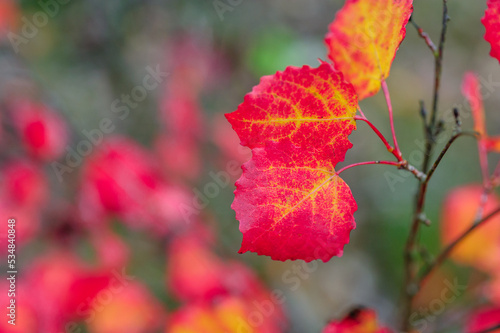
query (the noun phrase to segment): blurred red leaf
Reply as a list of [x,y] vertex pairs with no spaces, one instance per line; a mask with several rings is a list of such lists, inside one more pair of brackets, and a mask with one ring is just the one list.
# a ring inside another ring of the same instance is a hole
[[200,157],[199,142],[186,135],[175,136],[164,134],[157,137],[155,144],[155,150],[160,161],[164,169],[166,176],[174,181],[179,179],[179,175],[189,179],[195,179],[199,174],[203,164]]
[[168,287],[172,294],[184,302],[208,302],[215,301],[221,297],[235,296],[255,306],[256,303],[267,308],[272,308],[272,315],[275,322],[285,322],[285,316],[280,301],[275,299],[251,269],[236,261],[224,260],[213,253],[205,236],[198,233],[191,233],[179,236],[173,240],[168,249],[168,262],[167,281]]
[[20,12],[16,1],[10,0],[2,0],[0,3],[0,39],[4,38],[8,34],[6,33],[10,31],[14,31],[17,29],[20,22]]
[[337,14],[334,20],[330,25],[325,41],[328,48],[328,55],[337,70],[341,71],[349,82],[353,84],[360,100],[376,94],[381,86],[381,81],[389,76],[390,68],[396,52],[406,33],[406,25],[413,11],[412,0],[348,0]]
[[[21,246],[34,236],[39,229],[40,225],[40,216],[42,208],[48,201],[49,193],[48,182],[45,175],[40,167],[26,160],[10,160],[0,169],[0,217],[5,221],[11,218],[16,218],[16,245]],[[2,246],[2,252],[7,250],[7,227],[0,232],[0,246]]]
[[67,143],[67,130],[66,125],[62,118],[56,113],[48,108],[44,105],[25,100],[12,103],[11,108],[14,124],[18,131],[24,146],[28,152],[33,156],[44,161],[56,160],[62,154]]
[[168,254],[168,264],[167,283],[169,288],[174,296],[183,301],[204,300],[209,300],[218,295],[227,294],[227,290],[222,279],[225,273],[224,264],[216,255],[210,252],[206,244],[195,235],[186,235],[175,238],[169,247]]
[[389,333],[392,331],[387,328],[382,327],[378,324],[377,319],[375,311],[368,309],[355,309],[349,313],[346,317],[339,321],[332,321],[324,328],[323,333]]
[[215,332],[236,333],[242,332],[255,333],[280,333],[284,331],[281,322],[274,317],[274,313],[264,314],[251,303],[247,300],[236,297],[228,296],[220,299],[213,303],[192,303],[185,306],[173,314],[171,318],[166,332],[173,333],[211,333]]
[[90,230],[90,240],[96,250],[96,256],[101,267],[116,268],[124,267],[128,262],[130,255],[130,250],[125,242],[111,230],[108,230],[104,227],[97,230],[93,229]]
[[484,141],[484,143],[485,147],[487,151],[496,152],[500,152],[500,136],[495,136],[491,137],[488,137],[482,141]]
[[0,188],[0,196],[10,204],[14,206],[21,206],[26,209],[39,208],[47,201],[48,193],[48,182],[41,168],[38,166],[26,160],[10,160],[1,170],[0,176],[2,180]]
[[[8,307],[12,307],[10,293],[10,281],[4,278],[0,283],[0,288],[5,291],[0,295],[0,305],[5,311],[6,315],[4,319],[0,321],[0,333],[27,333],[38,332],[40,318],[37,317],[37,303],[33,302],[33,300],[28,289],[29,287],[24,280],[16,279],[15,302],[15,313],[16,317],[14,326],[8,322],[13,318],[9,316],[11,311]],[[22,314],[22,320],[19,315],[19,314]]]
[[143,148],[127,138],[119,137],[115,137],[104,140],[94,153],[86,159],[82,170],[81,185],[79,197],[79,208],[83,221],[90,225],[106,222],[109,216],[113,215],[120,218],[131,227],[153,231],[155,235],[165,235],[174,226],[184,222],[181,213],[178,208],[181,203],[187,203],[190,198],[186,191],[180,188],[168,185],[162,178],[151,154]]
[[489,42],[491,46],[491,50],[490,55],[495,58],[500,62],[500,0],[487,0],[487,9],[483,18],[482,17],[482,22],[485,27],[486,31],[484,38]]
[[[470,316],[466,326],[465,333],[476,333],[481,332],[494,326],[500,324],[500,308],[488,307],[484,307],[480,309],[473,312]],[[493,333],[499,333],[500,329],[495,330],[489,332]]]
[[467,72],[463,78],[462,89],[462,93],[467,99],[471,107],[472,114],[474,121],[474,130],[478,132],[482,136],[486,135],[484,108],[478,79],[475,73],[471,72]]

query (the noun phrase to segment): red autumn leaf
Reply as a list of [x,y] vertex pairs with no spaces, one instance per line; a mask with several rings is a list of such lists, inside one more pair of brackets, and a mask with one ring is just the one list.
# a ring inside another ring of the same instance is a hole
[[325,41],[328,48],[328,55],[336,68],[344,74],[347,80],[353,84],[360,100],[372,96],[380,89],[382,79],[386,79],[389,75],[391,65],[399,46],[406,34],[406,25],[413,11],[412,0],[347,0],[344,6],[337,14],[334,21],[330,25]]
[[157,137],[155,141],[155,152],[166,174],[172,178],[176,178],[184,177],[188,179],[195,179],[200,173],[202,163],[201,159],[201,155],[199,151],[199,142],[188,135],[180,135],[162,134]]
[[158,236],[166,233],[182,225],[184,218],[178,208],[187,205],[191,200],[188,192],[182,188],[169,184],[162,178],[152,155],[146,150],[131,140],[117,135],[106,139],[97,147],[95,152],[86,159],[82,169],[81,185],[78,206],[82,221],[89,226],[107,222],[112,215],[119,217],[123,222],[134,228],[140,228],[148,230]]
[[486,30],[485,37],[484,35],[485,40],[489,42],[491,46],[491,50],[490,55],[500,61],[500,0],[488,0],[487,5],[487,10],[485,11],[485,15],[481,20]]
[[496,152],[500,152],[500,136],[495,136],[491,137],[487,137],[484,141],[484,145],[487,151]]
[[[36,234],[40,228],[41,209],[46,205],[49,195],[49,187],[48,181],[41,168],[36,164],[26,160],[9,160],[0,170],[0,217],[5,221],[13,217],[17,219],[16,226],[16,246],[22,246]],[[0,232],[0,245],[6,254],[7,249],[8,233],[6,228]]]
[[[455,261],[488,271],[500,266],[500,215],[495,215],[490,221],[476,230],[470,235],[458,244],[451,254],[451,258]],[[468,185],[452,190],[447,196],[443,206],[441,221],[441,238],[444,245],[447,245],[459,237],[465,230],[471,226],[477,215],[483,193],[483,188],[479,185]],[[487,215],[500,206],[500,201],[495,194],[490,194],[487,198],[483,211],[483,216]]]
[[479,82],[476,74],[472,72],[469,72],[464,75],[462,86],[462,92],[468,101],[470,105],[473,118],[474,122],[474,130],[478,132],[482,136],[486,135],[486,131],[485,122],[483,101],[481,95]]
[[326,262],[333,256],[342,255],[343,247],[348,241],[350,232],[355,226],[353,214],[357,207],[349,187],[334,171],[334,165],[327,154],[311,150],[298,149],[288,142],[270,143],[264,148],[254,148],[252,159],[243,165],[243,175],[236,183],[235,199],[232,206],[240,223],[240,231],[244,234],[240,253],[251,251],[263,255],[267,255],[276,260],[301,259],[308,261],[320,259]]
[[[465,333],[475,333],[484,331],[496,325],[500,325],[500,307],[484,307],[474,312],[470,317],[467,323]],[[500,328],[489,332],[494,333],[500,333]]]
[[64,151],[64,148],[67,142],[67,129],[64,120],[55,112],[44,105],[29,101],[14,101],[11,106],[13,121],[22,142],[26,150],[33,156],[41,160],[46,161],[56,160]]
[[301,68],[289,67],[283,72],[278,72],[272,76],[266,76],[262,78],[260,84],[254,87],[251,93],[246,95],[244,101],[235,112],[225,115],[240,138],[242,145],[252,148],[263,148],[267,140],[277,142],[285,139],[290,140],[294,146],[306,149],[323,149],[329,152],[334,165],[339,161],[343,161],[347,150],[353,146],[346,137],[357,127],[353,118],[356,112],[357,100],[353,87],[344,81],[341,73],[333,70],[332,66],[323,62],[318,68],[312,68],[305,66]]
[[355,309],[349,313],[346,317],[339,321],[332,321],[324,328],[323,333],[390,333],[391,331],[387,328],[381,327],[378,323],[376,314],[373,310],[369,309]]
[[195,235],[184,235],[176,238],[169,247],[168,256],[168,267],[167,282],[169,289],[174,296],[180,300],[184,301],[203,300],[209,300],[215,297],[226,293],[226,289],[223,283],[222,279],[226,272],[224,270],[224,264],[216,255],[209,251],[208,246]]
[[98,228],[91,228],[89,237],[95,249],[100,267],[115,268],[120,268],[127,265],[130,255],[130,250],[122,238],[116,234],[108,227],[102,227],[96,230]]
[[0,40],[8,36],[8,32],[12,31],[16,31],[20,24],[20,19],[21,17],[18,3],[13,0],[4,0],[0,2]]

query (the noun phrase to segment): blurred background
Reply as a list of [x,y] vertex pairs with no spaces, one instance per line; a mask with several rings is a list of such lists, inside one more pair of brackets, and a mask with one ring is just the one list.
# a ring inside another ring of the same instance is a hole
[[[327,263],[277,262],[251,253],[237,254],[242,239],[231,206],[235,180],[240,176],[240,165],[250,158],[222,114],[233,111],[262,76],[284,70],[287,66],[318,65],[318,58],[326,60],[324,34],[343,0],[292,0],[257,1],[243,0],[197,1],[165,0],[59,0],[25,1],[0,0],[0,200],[2,251],[7,259],[7,219],[16,218],[17,322],[15,329],[2,318],[0,332],[320,332],[329,319],[341,317],[359,305],[376,308],[380,321],[389,326],[396,326],[402,277],[402,251],[409,228],[417,180],[389,166],[358,167],[342,173],[358,204],[357,225],[342,256]],[[449,1],[450,24],[445,53],[440,110],[446,121],[445,141],[453,128],[452,107],[460,107],[464,128],[472,128],[470,109],[459,91],[464,73],[471,69],[479,74],[490,134],[499,134],[500,68],[497,61],[488,56],[490,46],[483,40],[484,28],[480,23],[486,1]],[[419,112],[420,99],[430,106],[434,68],[432,54],[410,24],[387,81],[395,110],[395,124],[401,150],[410,163],[420,166],[423,155],[423,127]],[[452,187],[481,181],[475,141],[464,139],[451,149],[430,186],[426,210],[432,223],[419,237],[431,254],[439,251],[439,215],[444,196]],[[349,137],[354,144],[342,165],[361,161],[392,158],[364,123]],[[449,264],[435,275],[435,283],[416,300],[423,312],[448,281],[471,282],[482,277],[463,267]],[[436,1],[420,0],[414,4],[414,19],[437,42],[441,24],[441,3]],[[462,324],[455,316],[475,304],[462,293],[457,301],[446,305],[429,327],[446,326],[454,332]],[[364,112],[388,138],[390,133],[385,100],[380,94],[360,102]],[[2,304],[7,304],[8,283],[1,281]],[[2,272],[8,272],[7,260],[1,259]]]

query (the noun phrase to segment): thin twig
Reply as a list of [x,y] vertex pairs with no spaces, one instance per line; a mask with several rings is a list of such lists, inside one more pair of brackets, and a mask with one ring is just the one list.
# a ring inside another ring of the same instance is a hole
[[412,16],[409,21],[416,29],[420,37],[424,39],[427,45],[430,49],[432,52],[435,57],[438,49],[437,48],[431,39],[429,35],[425,32],[423,30],[419,25],[417,25]]
[[335,173],[338,175],[344,171],[353,167],[364,165],[377,164],[381,164],[399,166],[397,167],[401,166],[401,162],[389,161],[367,161],[365,162],[361,162],[348,165],[342,168],[338,171]]
[[401,152],[399,148],[395,132],[393,116],[393,110],[390,96],[386,81],[382,79],[381,84],[382,88],[386,101],[388,109],[390,123],[392,136],[394,145],[394,148],[398,155],[401,156]]
[[367,118],[359,106],[358,107],[357,109],[358,111],[361,115],[363,117],[366,119],[367,119]]
[[433,105],[431,115],[431,120],[430,122],[433,127],[436,122],[436,119],[438,104],[439,93],[440,87],[442,68],[442,63],[444,48],[445,41],[446,39],[447,27],[449,19],[448,13],[447,0],[443,0],[442,28],[441,33],[439,45],[437,54],[435,58],[435,79],[434,92]]
[[434,144],[434,140],[438,106],[440,85],[441,81],[442,69],[442,64],[444,47],[446,34],[447,30],[447,24],[449,19],[448,14],[447,4],[447,0],[443,0],[443,7],[442,26],[441,35],[440,39],[439,46],[435,55],[435,69],[434,82],[433,99],[431,112],[429,126],[430,131],[431,135],[427,138],[426,147],[426,151],[424,157],[423,167],[422,168],[424,172],[427,172],[430,162],[430,160]]
[[[425,216],[424,207],[427,188],[430,177],[425,178],[427,179],[421,181],[420,185],[415,197],[416,198],[414,215],[409,234],[406,242],[404,256],[404,294],[402,316],[402,330],[406,332],[411,329],[410,317],[413,299],[419,289],[415,279],[418,273],[418,264],[415,259],[414,253],[416,248],[416,241],[419,229]],[[426,135],[426,141],[424,159],[422,166],[422,171],[427,174],[430,164],[430,160],[433,148],[435,144],[435,134],[439,94],[441,78],[443,53],[448,20],[447,0],[443,0],[443,4],[442,27],[439,45],[437,52],[434,52],[435,58],[435,74],[433,100],[429,124],[429,135]]]
[[475,132],[469,132],[463,131],[453,135],[449,140],[443,149],[440,154],[431,167],[427,174],[427,177],[426,182],[428,182],[439,165],[445,155],[455,140],[462,136],[471,136],[477,138],[479,137],[479,133]]
[[381,132],[377,129],[375,125],[370,122],[367,118],[363,117],[355,116],[354,119],[366,122],[375,133],[381,140],[385,146],[388,151],[395,156],[399,163],[403,161],[401,154],[396,151],[395,148],[390,145],[390,144]]

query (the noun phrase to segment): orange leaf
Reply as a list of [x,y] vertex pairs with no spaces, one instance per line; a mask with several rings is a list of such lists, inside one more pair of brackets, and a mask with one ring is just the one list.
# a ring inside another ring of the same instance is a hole
[[389,76],[390,68],[396,52],[406,33],[405,27],[413,11],[412,0],[347,0],[344,6],[337,14],[335,20],[331,23],[325,40],[329,52],[328,56],[333,61],[335,68],[341,71],[349,82],[353,84],[360,100],[372,96],[380,89],[381,81]]
[[487,151],[498,152],[500,152],[500,136],[496,136],[492,137],[488,137],[484,140],[484,144]]
[[240,253],[250,251],[269,256],[274,260],[301,259],[308,261],[320,259],[326,262],[333,256],[342,255],[343,247],[349,240],[349,233],[355,226],[353,215],[357,207],[348,185],[334,172],[334,165],[327,155],[324,156],[313,150],[298,149],[288,142],[270,143],[264,148],[254,148],[252,159],[243,165],[243,174],[236,184],[235,198],[232,207],[236,212],[236,217],[240,222],[240,231],[244,234]]
[[[210,303],[202,302],[194,302],[188,303],[172,315],[168,325],[167,332],[174,333],[212,333],[216,332],[233,333],[245,332],[248,333],[273,333],[284,332],[284,329],[279,321],[276,320],[273,311],[268,315],[264,315],[258,303],[254,301],[252,302],[243,298],[235,296],[226,296],[220,298],[216,301]],[[261,320],[255,322],[255,314],[258,314]]]
[[289,67],[283,72],[278,72],[274,75],[263,77],[259,85],[253,88],[252,92],[246,95],[244,101],[235,112],[225,115],[241,140],[241,144],[250,148],[264,148],[266,140],[277,142],[288,139],[294,146],[305,149],[322,149],[330,153],[333,164],[344,160],[345,152],[353,146],[346,137],[356,128],[354,118],[357,106],[357,98],[352,85],[344,82],[342,74],[333,70],[331,64],[323,63],[317,68],[312,68],[305,66],[301,68]]
[[488,8],[485,12],[485,16],[482,18],[482,22],[486,29],[485,40],[489,42],[491,46],[491,50],[490,55],[500,61],[500,0],[488,0],[487,4]]
[[[483,226],[474,231],[458,245],[451,254],[451,258],[458,262],[488,271],[500,265],[500,215],[497,214]],[[444,245],[448,244],[455,240],[467,229],[471,226],[475,219],[479,208],[483,190],[480,185],[469,185],[454,189],[448,195],[444,203],[441,221],[441,238]],[[500,201],[495,194],[490,194],[484,206],[483,216],[487,215],[500,206]]]

